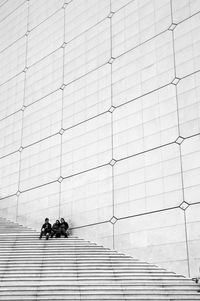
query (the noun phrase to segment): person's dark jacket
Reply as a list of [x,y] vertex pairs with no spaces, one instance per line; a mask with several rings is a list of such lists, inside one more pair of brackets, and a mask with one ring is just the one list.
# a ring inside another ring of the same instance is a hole
[[52,230],[58,230],[60,227],[60,223],[56,223],[56,221],[53,225]]
[[52,228],[50,223],[44,223],[42,226],[41,231],[43,229],[49,232],[50,230],[51,232],[51,228]]
[[67,222],[65,221],[60,223],[60,227],[65,229],[66,231],[69,227],[69,226]]

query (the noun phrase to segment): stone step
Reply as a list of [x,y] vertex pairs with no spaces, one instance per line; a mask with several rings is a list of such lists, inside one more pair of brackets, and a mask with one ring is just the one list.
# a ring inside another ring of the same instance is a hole
[[191,285],[175,284],[166,284],[165,286],[161,283],[148,282],[142,285],[137,282],[128,284],[123,284],[123,288],[120,283],[112,282],[107,283],[101,283],[97,284],[92,282],[88,283],[81,282],[77,283],[77,282],[65,284],[67,283],[65,281],[62,285],[60,282],[55,283],[47,284],[40,282],[40,286],[38,288],[38,283],[22,283],[18,282],[18,283],[12,285],[8,283],[2,287],[0,283],[0,291],[5,291],[9,289],[11,291],[23,291],[28,290],[32,291],[37,289],[42,291],[45,290],[49,291],[62,290],[67,290],[69,291],[73,289],[84,290],[117,290],[121,289],[130,290],[155,290],[153,289],[164,290],[162,289],[169,290],[179,291],[186,291],[190,290],[195,291],[199,290],[199,285],[195,285],[189,284]]
[[127,271],[133,271],[138,272],[138,271],[150,273],[151,272],[160,273],[164,273],[177,276],[173,272],[167,271],[164,269],[155,267],[128,265],[121,264],[109,262],[111,263],[105,264],[91,263],[82,262],[78,263],[75,261],[67,262],[65,261],[62,266],[62,261],[60,262],[56,262],[52,263],[51,261],[39,261],[35,263],[30,261],[26,262],[22,262],[10,260],[6,260],[8,261],[1,262],[0,265],[0,271],[4,270],[6,266],[7,267],[9,271],[10,269],[17,270],[24,268],[25,270],[31,268],[37,270],[41,268],[41,266],[46,270],[50,269],[54,270],[58,270],[61,268],[71,270],[69,269],[74,269],[75,266],[77,266],[77,269],[85,270],[86,269],[94,270],[111,269],[115,269]]
[[39,295],[29,296],[19,296],[21,297],[13,296],[0,296],[0,300],[9,301],[13,300],[18,301],[27,300],[25,301],[31,300],[29,301],[56,300],[60,300],[58,301],[69,300],[71,301],[76,300],[85,300],[83,301],[92,300],[98,301],[101,300],[113,300],[117,301],[132,300],[144,301],[149,300],[153,301],[157,300],[174,301],[184,301],[182,300],[190,301],[199,300],[199,296],[172,296],[174,297],[168,296],[159,296],[161,295],[155,296],[157,295],[147,296],[130,295],[123,294],[122,296],[116,295],[112,295],[112,294],[104,296],[98,295],[88,295],[84,296],[80,294],[76,296],[57,295],[53,296],[43,296]]
[[[99,272],[106,271],[110,272],[111,270],[113,271],[114,269],[119,271],[119,273],[134,273],[138,274],[139,273],[143,274],[145,273],[150,274],[148,273],[163,275],[161,274],[173,276],[178,276],[172,272],[164,271],[166,270],[150,269],[141,269],[139,268],[137,269],[129,267],[130,268],[119,268],[116,266],[114,267],[111,265],[107,267],[102,267],[96,266],[90,267],[91,266],[82,267],[84,266],[79,266],[74,263],[74,265],[70,267],[66,268],[67,267],[60,268],[55,266],[49,267],[42,264],[40,266],[36,267],[32,267],[31,271],[30,268],[29,267],[23,268],[22,272],[30,271],[30,272],[35,271],[41,271],[41,267],[42,269],[43,267],[45,272],[51,272],[49,271],[56,272],[62,272],[62,270],[67,272],[72,271],[75,269],[75,265],[77,267],[76,271],[80,271]],[[9,266],[5,264],[4,266],[0,266],[0,272],[5,271],[5,267],[8,271],[16,272],[17,274],[20,270],[19,266],[18,268],[11,266],[10,264]]]
[[59,255],[63,255],[65,254],[75,256],[73,255],[84,256],[90,256],[88,255],[93,254],[96,256],[106,257],[106,258],[110,257],[128,259],[132,262],[131,258],[126,257],[121,254],[117,254],[114,252],[108,250],[107,252],[103,250],[93,249],[83,249],[79,248],[75,249],[69,248],[64,248],[60,250],[55,248],[51,250],[43,249],[32,249],[31,251],[31,248],[26,250],[18,248],[14,246],[13,245],[12,249],[6,250],[1,249],[0,256],[2,257],[8,254],[12,254],[18,255],[22,254],[22,255],[26,254],[31,255],[38,255],[40,256],[44,254],[47,255],[55,255],[55,256]]
[[[66,275],[58,277],[57,275],[57,280],[68,280],[75,281],[73,280],[81,281],[79,280],[90,281],[101,281],[99,280],[108,281],[128,281],[137,280],[135,279],[146,281],[151,279],[154,280],[161,281],[166,280],[164,281],[170,280],[171,282],[174,278],[160,276],[150,275],[148,276],[144,275],[139,275],[131,276],[133,275],[128,276],[124,275],[119,276],[113,275],[115,276],[109,275],[111,276],[101,275],[95,275],[97,276],[91,275],[93,276],[87,275],[81,275],[83,276],[78,275],[74,275],[74,277],[72,277],[72,275]],[[38,275],[27,278],[26,276],[22,277],[24,276],[13,277],[6,274],[4,274],[4,275],[1,279],[1,281],[38,281],[36,280],[45,281],[51,281],[55,279],[54,275],[53,277],[43,275],[39,275],[40,277],[38,280]]]
[[119,296],[128,295],[126,296],[135,295],[142,296],[146,295],[151,296],[162,296],[169,295],[181,297],[188,296],[196,296],[196,292],[192,293],[192,292],[185,291],[179,292],[181,291],[166,291],[165,289],[157,290],[125,290],[121,289],[117,290],[86,290],[78,289],[76,290],[74,289],[69,291],[65,290],[55,290],[50,292],[46,291],[37,290],[29,291],[23,291],[19,292],[9,291],[10,292],[1,291],[1,296],[14,296],[19,297],[24,295],[29,296],[39,295],[41,296],[50,297],[55,296],[53,297],[60,296],[78,296],[82,295],[80,296],[106,296],[110,295],[114,296]]
[[48,262],[52,262],[53,259],[53,263],[60,262],[61,262],[63,259],[65,263],[69,263],[76,260],[81,263],[105,263],[121,263],[121,264],[130,262],[127,260],[121,260],[118,258],[112,258],[106,257],[108,258],[102,257],[95,257],[94,255],[94,258],[90,257],[86,257],[80,256],[79,257],[73,256],[61,256],[57,258],[58,257],[52,256],[44,256],[46,255],[40,257],[18,256],[10,256],[10,253],[8,257],[5,256],[0,258],[1,263],[2,262],[5,262],[8,258],[10,262],[11,261],[18,261],[16,262],[22,261],[38,263],[43,261]]
[[51,262],[46,263],[41,261],[36,264],[24,263],[22,264],[11,261],[8,261],[3,264],[0,264],[0,271],[4,271],[5,267],[9,270],[18,271],[23,268],[24,272],[26,270],[33,270],[38,271],[36,270],[41,270],[41,267],[48,271],[48,270],[59,271],[61,268],[66,271],[73,270],[76,265],[77,269],[84,270],[88,269],[92,271],[93,270],[97,271],[97,270],[101,271],[106,269],[117,269],[120,271],[134,272],[137,273],[141,271],[141,273],[156,273],[176,276],[178,275],[171,272],[167,271],[164,269],[153,268],[136,266],[126,266],[115,264],[107,264],[101,265],[95,264],[91,265],[87,263],[83,264],[79,264],[75,262],[67,265],[65,261],[63,265],[61,261],[59,267],[56,263],[51,264]]
[[[59,243],[51,244],[51,249],[49,250],[58,250],[60,246],[61,246],[66,249],[89,250],[88,249],[100,250],[102,249],[105,251],[111,251],[116,253],[116,251],[114,251],[104,248],[94,245],[82,244],[76,243],[73,241],[67,241],[62,240],[63,243]],[[41,241],[31,244],[30,243],[22,244],[21,241],[15,241],[14,243],[12,242],[8,243],[10,244],[2,243],[1,244],[1,250],[4,250],[9,249],[12,247],[14,247],[20,249],[28,250],[31,248],[40,250],[44,248],[44,242],[46,245],[47,241],[42,242],[41,245],[39,244]]]
[[[95,252],[91,252],[91,254],[86,253],[88,252],[83,253],[79,253],[78,251],[76,252],[70,252],[72,253],[71,255],[73,258],[76,254],[77,257],[82,257],[86,258],[89,257],[90,259],[90,255],[93,254],[94,258],[110,258],[127,260],[131,260],[131,259],[120,254],[116,254],[111,252],[106,253],[106,252],[99,253],[99,254]],[[13,255],[12,254],[17,256],[24,255],[24,254],[28,256],[32,255],[33,256],[37,257],[37,255],[40,256],[44,254],[46,255],[51,254],[53,254],[57,256],[64,254],[66,254],[66,252],[62,252],[61,250],[61,253],[59,252],[56,254],[49,251],[38,253],[35,252],[31,253],[26,253],[22,254],[18,253],[14,254],[13,252],[10,252],[9,255]],[[2,253],[1,256],[2,257],[6,256],[8,254],[6,253]],[[68,255],[70,255],[69,253]]]
[[[77,262],[78,265],[94,265],[96,266],[101,264],[106,265],[110,265],[114,267],[117,266],[122,266],[126,267],[128,263],[129,262],[125,262],[114,260],[103,260],[105,261],[97,260],[92,260],[92,259],[87,261],[84,259],[80,259],[76,261],[76,258],[69,259],[66,258],[64,262],[61,257],[61,259],[58,259],[54,258],[53,262],[51,259],[45,258],[45,260],[44,261],[42,257],[40,260],[32,259],[28,259],[24,260],[23,258],[15,258],[17,259],[11,258],[5,258],[2,260],[0,260],[0,265],[9,263],[11,264],[22,265],[26,264],[27,265],[41,265],[42,263],[45,265],[56,265],[56,266],[63,263],[63,265],[71,265]],[[139,267],[140,265],[134,265],[132,266],[137,266]],[[141,266],[145,266],[146,265],[141,265]],[[151,268],[150,266],[149,269]]]
[[[172,278],[173,280],[174,276],[174,275],[162,273],[147,272],[133,271],[135,272],[130,271],[126,272],[120,271],[119,270],[116,276],[116,277],[124,275],[125,276],[134,275],[131,277],[142,277],[146,276],[147,277],[151,276],[153,277]],[[111,275],[116,272],[114,270],[110,271],[104,270],[103,271],[99,270],[71,270],[69,271],[65,270],[61,270],[60,273],[60,275],[66,274],[71,275],[76,275],[78,274],[79,276],[84,275],[91,275],[96,274],[98,277],[98,274],[102,276],[102,274],[107,275]],[[13,271],[7,271],[7,275],[13,274],[17,274],[20,276],[22,273],[23,275],[23,271],[20,273],[13,273]],[[50,272],[49,277],[51,277],[58,274],[56,271],[51,271],[51,274]],[[24,276],[26,274],[28,274],[33,275],[34,273],[33,272],[31,271],[27,272],[24,272]],[[48,272],[49,271],[46,272],[42,270],[38,272],[41,273],[43,273],[45,276]],[[4,271],[1,273],[3,274],[6,272]],[[177,278],[181,278],[182,279],[181,277],[177,277]],[[35,273],[36,274],[39,274],[37,273]]]
[[67,268],[73,267],[74,269],[74,265],[77,265],[77,267],[84,268],[88,267],[89,268],[100,268],[100,269],[109,267],[110,268],[117,267],[115,268],[124,269],[139,270],[144,271],[151,272],[149,271],[163,272],[170,273],[176,275],[174,272],[166,271],[165,269],[161,268],[153,267],[149,267],[145,265],[136,265],[132,264],[128,265],[127,263],[120,263],[116,261],[110,261],[102,263],[97,261],[90,261],[80,260],[77,263],[75,259],[72,260],[68,259],[70,260],[65,259],[62,264],[62,258],[59,260],[55,260],[55,262],[53,257],[49,259],[44,257],[38,260],[29,260],[27,257],[26,260],[20,259],[8,258],[0,261],[0,270],[6,266],[10,267],[11,264],[14,268],[24,267],[23,266],[26,268],[33,267],[39,268],[42,265],[47,268],[57,268],[55,267],[60,268],[60,266],[64,266],[62,267]]
[[112,257],[106,256],[108,257],[98,256],[91,257],[87,256],[77,255],[71,256],[73,255],[59,256],[53,256],[49,255],[48,257],[45,253],[43,256],[30,256],[27,254],[26,256],[20,255],[10,254],[7,256],[1,256],[0,259],[1,262],[5,262],[8,258],[10,262],[11,261],[22,261],[34,262],[36,263],[40,261],[44,261],[48,262],[49,261],[60,262],[63,260],[67,263],[76,260],[79,262],[86,262],[91,263],[89,262],[97,263],[97,264],[101,262],[104,263],[112,263],[110,262],[117,263],[121,263],[121,264],[130,262],[128,261],[130,260],[121,259],[116,257]]
[[95,289],[96,287],[108,289],[112,288],[116,288],[123,286],[123,289],[129,288],[130,289],[138,288],[141,289],[151,288],[152,289],[157,288],[161,288],[179,290],[187,290],[196,291],[200,289],[199,286],[189,282],[184,283],[179,283],[177,282],[173,283],[169,281],[159,281],[149,280],[145,282],[141,282],[140,280],[133,280],[129,281],[129,284],[122,282],[113,280],[107,281],[101,281],[98,283],[95,281],[89,280],[91,281],[86,281],[85,279],[77,281],[66,281],[62,284],[62,280],[45,281],[38,279],[35,281],[21,281],[17,279],[15,283],[7,281],[3,283],[2,281],[0,285],[0,290],[5,288],[5,289],[9,288],[9,290],[15,290],[34,289],[34,287],[38,288],[38,283],[41,290],[46,289],[50,290],[54,290],[57,288],[61,289],[65,289],[75,287],[85,287],[88,289]]
[[[145,277],[145,279],[148,277],[154,277],[152,278],[159,277],[165,279],[171,279],[175,278],[173,277],[169,274],[167,275],[159,273],[151,273],[139,272],[135,273],[134,271],[124,272],[126,271],[114,270],[116,271],[110,270],[85,270],[87,269],[82,270],[80,269],[76,271],[72,269],[68,271],[64,270],[57,271],[43,270],[43,268],[41,272],[41,270],[25,271],[20,271],[6,270],[6,275],[5,277],[34,277],[38,275],[42,276],[40,277],[45,277],[49,276],[49,278],[56,277],[75,277],[73,276],[81,277],[85,276],[92,277],[92,276],[97,277],[104,277],[102,276],[109,277],[113,277],[115,276],[116,278],[121,277],[130,277],[134,272],[134,276],[132,276],[132,280],[135,277],[141,277],[139,278]],[[0,271],[0,278],[4,276],[5,272],[3,269],[1,273]]]
[[167,290],[158,288],[138,289],[127,289],[117,288],[113,289],[95,288],[87,289],[89,288],[83,289],[78,287],[76,288],[72,288],[68,290],[66,289],[56,289],[52,290],[44,289],[43,290],[39,288],[22,290],[10,290],[8,291],[4,290],[0,290],[0,296],[10,296],[8,295],[17,296],[21,296],[25,295],[29,296],[37,294],[42,295],[58,295],[62,294],[69,295],[73,293],[74,295],[76,294],[80,294],[80,291],[82,295],[87,294],[91,295],[95,293],[95,294],[104,295],[111,294],[115,295],[119,294],[136,295],[149,295],[147,296],[156,295],[169,295],[176,296],[174,295],[183,296],[187,296],[185,295],[191,296],[191,295],[195,296],[198,292],[195,290],[191,291],[190,289],[186,290],[176,290],[172,288],[171,290]]
[[138,279],[134,279],[123,281],[116,281],[116,279],[110,279],[108,282],[106,279],[102,279],[97,282],[95,279],[85,280],[87,279],[80,279],[77,281],[76,279],[66,280],[57,279],[49,280],[47,279],[45,280],[37,278],[35,281],[30,280],[28,281],[16,279],[14,282],[9,280],[5,281],[3,279],[0,283],[0,287],[27,287],[27,288],[34,287],[42,287],[40,288],[47,287],[60,287],[65,286],[63,287],[84,286],[90,287],[97,286],[101,286],[105,287],[110,286],[119,286],[125,288],[128,286],[134,287],[139,286],[147,287],[150,286],[160,286],[164,288],[173,287],[181,287],[188,286],[198,291],[199,286],[190,280],[184,282],[180,281],[173,281],[158,279],[159,280],[151,279],[145,280]]

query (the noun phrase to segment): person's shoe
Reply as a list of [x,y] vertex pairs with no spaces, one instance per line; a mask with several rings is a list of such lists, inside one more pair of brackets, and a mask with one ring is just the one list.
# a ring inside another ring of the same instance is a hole
[[46,238],[47,241],[49,239],[49,235],[47,233]]

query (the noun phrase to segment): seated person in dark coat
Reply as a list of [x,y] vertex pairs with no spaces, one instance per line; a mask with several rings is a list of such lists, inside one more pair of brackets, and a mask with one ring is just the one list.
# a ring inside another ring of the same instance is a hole
[[53,225],[51,235],[52,238],[54,236],[58,238],[59,237],[61,236],[61,229],[60,222],[61,221],[57,220],[56,221]]
[[68,224],[64,219],[65,218],[61,218],[60,221],[60,223],[61,235],[65,235],[63,236],[68,237],[67,231],[69,227]]
[[48,240],[51,233],[51,224],[49,223],[49,219],[47,218],[45,218],[45,222],[42,226],[40,235],[39,239],[41,239],[44,234],[46,236],[46,240]]

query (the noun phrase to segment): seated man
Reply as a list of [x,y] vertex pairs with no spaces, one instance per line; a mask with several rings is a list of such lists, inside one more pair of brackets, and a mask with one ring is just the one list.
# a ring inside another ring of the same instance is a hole
[[60,222],[61,235],[64,235],[67,239],[68,236],[67,231],[69,227],[68,224],[64,219],[65,218],[61,218],[60,221]]
[[51,224],[49,223],[49,219],[47,218],[45,218],[45,222],[42,226],[40,235],[39,239],[41,239],[44,234],[46,236],[46,240],[48,240],[51,233]]
[[60,222],[61,221],[57,220],[56,221],[53,225],[51,235],[52,238],[54,235],[58,238],[61,236],[61,231]]

